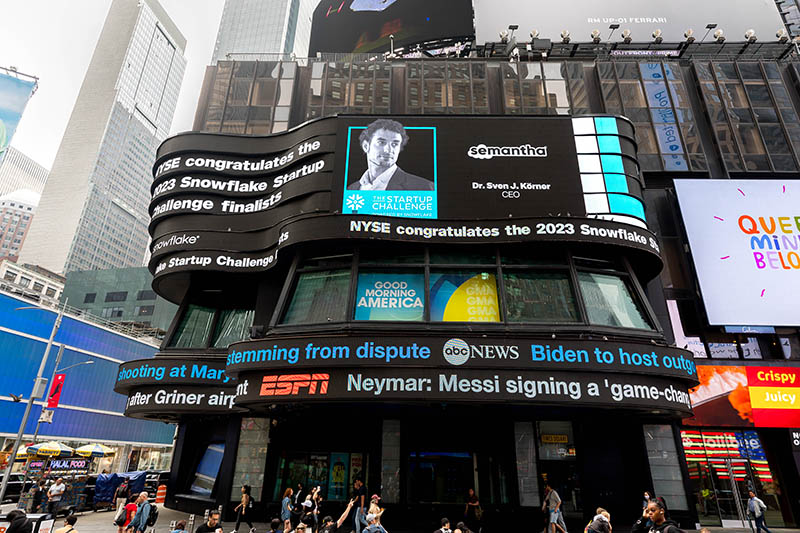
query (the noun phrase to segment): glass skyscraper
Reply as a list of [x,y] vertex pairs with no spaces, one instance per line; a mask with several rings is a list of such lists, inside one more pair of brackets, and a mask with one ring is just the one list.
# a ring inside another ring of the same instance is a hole
[[212,59],[212,64],[225,59],[231,54],[239,58],[249,55],[268,54],[293,54],[297,57],[306,57],[308,52],[312,18],[313,12],[320,0],[226,0]]
[[147,229],[152,165],[157,147],[169,132],[186,63],[184,55],[186,40],[167,14],[156,0],[133,1],[114,0],[111,6],[42,196],[41,202],[21,255],[23,262],[40,265],[57,272],[139,266],[146,260],[149,239]]

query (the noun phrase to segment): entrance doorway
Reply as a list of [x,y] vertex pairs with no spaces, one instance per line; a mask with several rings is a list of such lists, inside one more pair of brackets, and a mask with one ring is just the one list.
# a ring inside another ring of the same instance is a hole
[[753,490],[767,506],[765,513],[766,521],[769,526],[785,526],[778,498],[779,490],[765,457],[759,438],[755,431],[681,430],[682,439],[698,517],[701,525],[743,528],[749,528],[748,507],[749,491]]

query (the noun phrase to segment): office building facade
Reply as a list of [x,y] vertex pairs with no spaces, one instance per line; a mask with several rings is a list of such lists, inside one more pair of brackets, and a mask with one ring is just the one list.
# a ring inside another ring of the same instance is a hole
[[130,267],[100,270],[74,271],[67,273],[64,286],[63,297],[71,306],[79,309],[86,313],[100,317],[111,322],[122,322],[154,330],[155,335],[164,335],[176,313],[177,307],[156,294],[151,287],[152,275],[146,267]]
[[22,189],[0,196],[0,257],[16,258],[25,240],[34,216],[40,197],[38,193],[29,189]]
[[21,257],[23,261],[40,265],[57,272],[142,265],[146,257],[150,167],[155,149],[166,136],[170,128],[185,67],[185,39],[157,0],[138,2],[115,0],[111,6],[43,194],[36,223],[32,227]]
[[5,152],[2,161],[0,161],[0,194],[7,194],[20,189],[29,189],[41,195],[49,173],[47,169],[36,162],[12,146],[9,146]]
[[211,63],[226,60],[230,54],[236,57],[265,54],[288,55],[293,54],[297,57],[307,57],[313,12],[320,0],[226,0]]

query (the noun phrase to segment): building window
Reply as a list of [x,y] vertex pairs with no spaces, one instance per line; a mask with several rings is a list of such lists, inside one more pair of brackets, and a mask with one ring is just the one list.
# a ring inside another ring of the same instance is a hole
[[642,329],[652,329],[648,322],[642,309],[638,305],[625,279],[621,275],[592,272],[578,272],[578,278],[580,287],[585,303],[589,324]]
[[485,270],[461,269],[446,269],[430,273],[430,321],[459,322],[497,322],[501,321],[498,299],[496,277],[494,272]]
[[156,300],[156,293],[151,290],[140,290],[137,294],[137,300],[139,301]]
[[96,293],[86,293],[84,299],[84,303],[94,303],[96,300]]
[[56,289],[55,289],[51,287],[47,287],[45,291],[46,296],[53,298],[56,297],[57,292]]
[[210,498],[212,494],[221,465],[225,450],[225,446],[224,442],[215,443],[209,444],[198,464],[196,468],[194,479],[190,488],[190,493],[203,497]]
[[9,270],[7,270],[4,275],[3,279],[10,282],[16,282],[17,274]]
[[335,322],[340,322],[345,320],[350,280],[350,270],[337,269],[301,273],[291,301],[283,319],[282,324],[301,324]]
[[190,304],[187,308],[170,342],[169,346],[175,348],[205,348],[206,346],[214,315],[214,309],[197,305]]
[[212,342],[213,348],[227,348],[231,343],[241,341],[249,338],[249,329],[253,322],[254,314],[254,310],[244,309],[226,309],[219,312]]
[[564,250],[550,246],[526,248],[508,247],[498,254],[498,250],[474,248],[467,252],[452,252],[442,246],[428,251],[414,247],[394,250],[390,256],[379,248],[359,249],[357,264],[346,269],[344,262],[353,259],[350,254],[308,260],[297,270],[281,325],[314,324],[321,325],[340,321],[453,322],[523,324],[580,324],[652,331],[655,323],[637,281],[619,258],[574,258]]
[[421,321],[424,319],[425,301],[425,292],[424,271],[420,268],[415,269],[389,270],[364,269],[359,272],[354,315],[355,320]]
[[574,322],[579,319],[576,302],[567,271],[519,271],[509,270],[504,272],[504,282],[507,307],[507,318],[509,322]]
[[154,305],[146,305],[144,306],[136,306],[134,312],[135,316],[152,316],[154,312]]
[[127,291],[120,291],[118,292],[110,292],[106,294],[105,298],[105,302],[119,302],[127,300]]
[[101,314],[102,318],[110,319],[119,318],[123,316],[124,309],[121,307],[106,307],[102,309]]
[[42,292],[45,286],[42,283],[38,282],[34,282],[33,285],[33,290],[40,293]]
[[24,276],[21,276],[20,279],[19,284],[25,287],[29,287],[30,284],[32,280],[31,279]]

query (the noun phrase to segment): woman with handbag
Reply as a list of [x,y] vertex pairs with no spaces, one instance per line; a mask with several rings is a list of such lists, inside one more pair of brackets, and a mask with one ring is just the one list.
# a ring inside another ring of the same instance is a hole
[[464,516],[467,527],[474,532],[480,532],[480,524],[482,517],[482,511],[479,500],[473,488],[470,488],[467,495]]

